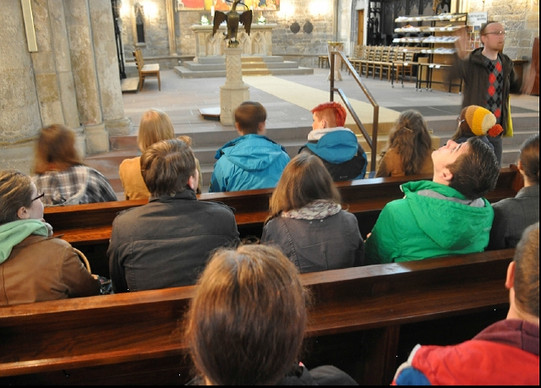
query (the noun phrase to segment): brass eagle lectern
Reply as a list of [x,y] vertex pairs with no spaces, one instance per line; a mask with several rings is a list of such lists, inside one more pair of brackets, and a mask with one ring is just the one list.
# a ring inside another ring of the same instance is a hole
[[239,44],[237,37],[239,22],[244,25],[245,30],[248,35],[250,34],[250,29],[252,22],[252,10],[248,10],[238,14],[236,10],[237,5],[240,4],[245,7],[248,8],[241,0],[234,0],[230,10],[227,12],[215,11],[213,22],[213,30],[212,35],[214,36],[220,25],[225,20],[227,24],[227,31],[224,35],[226,40],[228,38],[227,47],[237,47]]

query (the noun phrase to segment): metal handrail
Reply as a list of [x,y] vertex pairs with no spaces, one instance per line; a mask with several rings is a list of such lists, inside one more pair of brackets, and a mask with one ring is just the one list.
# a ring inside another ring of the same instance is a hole
[[[354,69],[349,60],[341,51],[331,50],[330,53],[330,101],[334,101],[334,92],[338,93],[352,117],[365,139],[371,151],[371,165],[370,169],[371,173],[375,173],[376,169],[377,145],[379,114],[379,105],[369,91],[363,84],[356,70]],[[355,80],[369,101],[373,108],[372,138],[369,134],[352,107],[345,93],[339,88],[335,88],[334,83],[335,82],[334,75],[335,58],[336,54],[340,57],[342,61],[347,67]],[[375,174],[370,174],[371,176]]]

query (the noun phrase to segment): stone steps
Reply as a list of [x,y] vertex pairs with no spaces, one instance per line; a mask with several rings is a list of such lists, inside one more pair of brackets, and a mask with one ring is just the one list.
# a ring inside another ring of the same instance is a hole
[[[280,56],[241,56],[242,75],[276,75],[299,74],[313,74],[313,69],[309,68],[299,67],[297,62],[293,61],[286,61]],[[226,77],[225,56],[209,56],[199,58],[193,61],[184,61],[181,65],[174,68],[175,72],[183,78]]]

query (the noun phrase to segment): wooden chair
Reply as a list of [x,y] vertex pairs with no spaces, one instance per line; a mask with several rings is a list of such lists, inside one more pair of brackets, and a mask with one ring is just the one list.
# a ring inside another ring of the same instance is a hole
[[161,90],[160,69],[160,64],[145,64],[142,53],[140,49],[136,49],[133,53],[136,63],[139,75],[139,79],[138,90],[141,91],[146,77],[157,77],[159,90]]

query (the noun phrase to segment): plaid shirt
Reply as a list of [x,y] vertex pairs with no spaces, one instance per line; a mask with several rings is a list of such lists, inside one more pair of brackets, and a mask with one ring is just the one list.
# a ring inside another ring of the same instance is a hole
[[48,171],[44,173],[33,176],[32,179],[36,186],[39,193],[43,192],[45,194],[42,200],[45,206],[66,205],[112,201],[116,201],[117,197],[114,191],[106,177],[96,170],[90,167],[82,165],[73,166],[63,171]]

